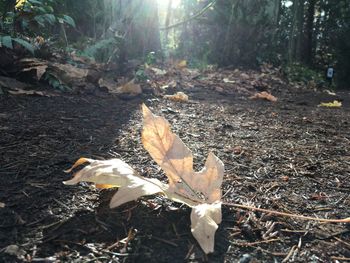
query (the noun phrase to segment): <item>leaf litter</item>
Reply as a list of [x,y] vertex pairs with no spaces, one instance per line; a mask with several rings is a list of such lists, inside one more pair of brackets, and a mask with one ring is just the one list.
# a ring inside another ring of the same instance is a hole
[[[343,92],[336,92],[343,100],[343,107],[335,112],[314,107],[321,101],[332,101],[319,93],[300,86],[287,85],[273,73],[224,70],[200,72],[185,68],[179,72],[176,68],[158,81],[164,85],[174,80],[179,85],[166,91],[169,95],[180,90],[191,96],[191,103],[182,104],[155,97],[145,98],[155,112],[162,112],[172,124],[173,129],[194,152],[194,157],[204,161],[208,152],[214,150],[225,164],[226,171],[223,182],[223,219],[216,233],[215,253],[206,259],[198,250],[195,242],[185,233],[190,232],[189,220],[190,212],[183,207],[177,210],[167,210],[163,202],[156,198],[127,204],[112,212],[105,209],[111,198],[109,190],[101,192],[84,186],[75,188],[60,186],[60,181],[65,180],[60,171],[80,155],[111,157],[125,160],[144,176],[166,181],[157,167],[140,147],[138,114],[128,114],[139,106],[140,100],[122,102],[116,98],[100,98],[87,96],[82,99],[71,97],[34,98],[0,96],[0,106],[7,115],[0,115],[2,126],[1,148],[7,153],[1,156],[3,166],[0,171],[4,180],[0,197],[7,207],[0,209],[2,230],[0,244],[2,248],[12,244],[21,244],[26,253],[26,258],[45,259],[89,261],[88,251],[97,257],[128,259],[129,260],[155,262],[195,262],[210,261],[231,262],[247,258],[267,262],[287,260],[290,252],[302,262],[307,262],[316,257],[328,263],[335,258],[346,258],[349,235],[347,224],[320,224],[273,216],[268,210],[245,211],[225,205],[235,201],[244,205],[257,206],[296,214],[315,215],[321,218],[338,218],[347,217],[349,204],[347,194],[350,189],[346,179],[350,160],[346,152],[348,144],[348,95]],[[244,99],[258,92],[265,91],[278,96],[280,103],[262,104]],[[223,149],[233,149],[236,145],[241,145],[245,151],[237,155]],[[225,77],[237,83],[223,83]],[[319,199],[308,198],[316,195],[324,197]],[[42,198],[44,193],[53,198]],[[26,131],[17,135],[18,130]],[[196,170],[202,168],[195,164]],[[15,135],[18,146],[13,139]],[[155,211],[146,207],[154,207]]]

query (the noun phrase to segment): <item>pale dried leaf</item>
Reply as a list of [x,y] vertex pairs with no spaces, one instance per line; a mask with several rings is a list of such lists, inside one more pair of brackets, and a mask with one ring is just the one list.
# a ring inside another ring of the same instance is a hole
[[232,80],[231,80],[228,78],[224,78],[223,81],[225,83],[236,83],[236,81]]
[[200,191],[204,196],[206,200],[206,203],[213,203],[221,200],[222,193],[221,189],[221,185],[223,180],[224,170],[224,165],[221,160],[212,153],[209,153],[208,157],[206,161],[205,166],[200,172],[193,175],[194,180],[191,184],[195,189],[196,191]]
[[191,152],[178,136],[171,132],[169,122],[163,118],[153,115],[151,111],[143,103],[142,107],[144,122],[143,120],[142,142],[144,147],[149,153],[154,160],[165,172],[169,180],[170,190],[190,198],[198,199],[196,194],[189,184],[186,180],[192,177],[193,171],[193,157]]
[[178,136],[171,132],[169,123],[164,118],[153,115],[151,111],[144,105],[142,106],[144,119],[142,135],[142,141],[145,148],[156,162],[164,171],[168,177],[170,186],[169,190],[192,200],[211,203],[221,200],[221,187],[224,171],[224,164],[212,153],[209,154],[204,168],[196,174],[193,170],[193,157],[191,152]]
[[193,235],[203,250],[206,254],[214,252],[215,233],[218,227],[218,224],[221,223],[222,218],[221,211],[221,201],[213,204],[201,204],[196,206],[192,208],[191,217],[191,231]]
[[41,91],[29,90],[25,90],[18,88],[16,88],[12,90],[8,90],[8,93],[14,95],[33,95],[49,97],[52,96],[48,94]]
[[4,208],[5,207],[5,203],[0,202],[0,208]]
[[158,193],[162,193],[168,187],[156,179],[148,179],[137,175],[133,169],[126,163],[119,159],[101,160],[96,160],[84,158],[80,158],[72,168],[89,161],[90,164],[85,167],[74,175],[72,179],[64,182],[64,184],[71,185],[76,184],[82,181],[105,185],[112,185],[116,187],[121,187],[113,197],[110,203],[110,207],[116,207],[124,203],[135,200],[144,195],[152,195]]

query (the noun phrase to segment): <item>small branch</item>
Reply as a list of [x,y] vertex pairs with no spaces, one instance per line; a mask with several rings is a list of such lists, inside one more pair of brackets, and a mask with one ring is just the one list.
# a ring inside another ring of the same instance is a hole
[[161,28],[159,29],[162,30],[168,30],[172,28],[174,28],[186,23],[199,17],[205,13],[211,7],[215,4],[217,0],[214,0],[211,2],[200,11],[196,14],[184,20],[179,22],[172,25]]
[[321,222],[326,223],[350,223],[350,216],[349,218],[341,219],[325,219],[312,217],[294,214],[281,212],[265,209],[254,207],[243,205],[231,203],[223,202],[222,204],[227,206],[239,208],[247,210],[258,211],[286,217],[296,218],[304,220],[309,220]]

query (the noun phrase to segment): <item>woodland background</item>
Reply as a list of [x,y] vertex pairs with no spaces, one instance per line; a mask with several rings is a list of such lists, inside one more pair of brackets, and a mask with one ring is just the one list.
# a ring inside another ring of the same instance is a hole
[[0,67],[5,68],[7,63],[11,63],[11,59],[6,60],[4,48],[14,48],[22,57],[26,51],[18,47],[18,43],[39,57],[48,58],[55,49],[68,53],[75,52],[80,56],[91,58],[99,62],[116,63],[121,71],[127,61],[134,59],[157,59],[162,60],[172,58],[186,59],[191,67],[203,68],[212,64],[222,67],[256,68],[263,63],[270,63],[282,67],[284,73],[293,80],[312,81],[322,86],[327,66],[335,67],[335,85],[346,89],[350,80],[350,0],[181,0],[160,1],[152,0],[78,0],[74,1],[62,0],[36,0],[20,1],[10,0],[0,2],[0,20],[1,54],[2,60]]

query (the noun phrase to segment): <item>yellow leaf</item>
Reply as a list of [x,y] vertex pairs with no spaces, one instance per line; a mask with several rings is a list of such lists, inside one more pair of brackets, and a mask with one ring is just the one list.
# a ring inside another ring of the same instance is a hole
[[182,69],[187,67],[187,61],[186,60],[183,60],[179,61],[176,65],[177,68]]
[[322,103],[317,106],[322,107],[328,107],[337,108],[342,107],[342,102],[340,102],[336,100],[332,101],[334,102],[324,103]]
[[95,184],[96,188],[101,189],[108,189],[118,187],[116,185],[104,184]]

